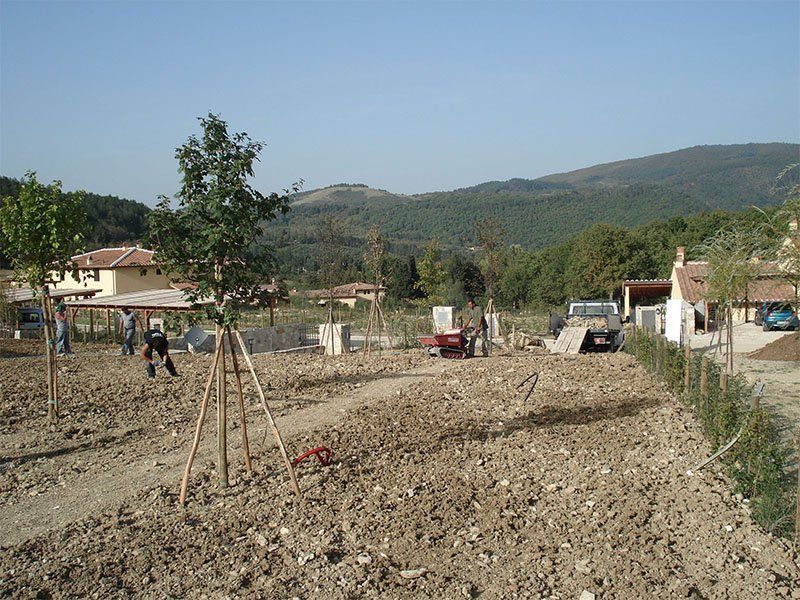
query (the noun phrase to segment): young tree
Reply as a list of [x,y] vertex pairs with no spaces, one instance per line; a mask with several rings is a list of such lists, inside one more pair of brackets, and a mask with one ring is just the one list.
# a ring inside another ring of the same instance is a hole
[[419,264],[419,276],[418,289],[422,291],[428,299],[429,303],[436,305],[444,302],[446,291],[446,278],[447,274],[441,260],[441,249],[438,239],[434,238],[428,244],[424,255]]
[[491,301],[497,293],[505,264],[505,249],[504,244],[505,230],[496,218],[489,218],[475,226],[475,233],[482,256],[480,264],[487,295]]
[[704,242],[697,250],[708,263],[708,274],[705,281],[706,286],[705,299],[709,302],[716,303],[721,307],[728,332],[726,342],[727,349],[726,366],[726,373],[733,373],[733,321],[732,312],[734,303],[747,298],[748,286],[759,277],[763,268],[763,263],[759,258],[764,255],[761,243],[763,239],[760,230],[732,227],[719,232]]
[[[386,254],[385,249],[385,240],[376,224],[368,230],[367,243],[367,250],[364,255],[364,261],[371,272],[375,288],[365,335],[364,355],[370,354],[372,344],[371,338],[373,328],[377,323],[378,337],[378,351],[381,352],[381,330],[386,323],[380,304],[379,286],[383,286]],[[389,339],[391,345],[391,333]]]
[[28,172],[23,179],[17,200],[8,197],[0,208],[0,226],[3,238],[3,249],[9,257],[17,279],[26,283],[39,296],[45,319],[45,336],[48,382],[48,416],[52,423],[58,420],[58,400],[52,325],[52,306],[48,284],[55,273],[60,278],[67,272],[73,272],[74,279],[78,278],[77,266],[70,257],[83,251],[83,237],[86,226],[86,215],[83,204],[84,191],[62,194],[60,180],[47,185],[38,182],[34,172]]
[[[772,215],[767,218],[765,230],[767,237],[767,255],[776,263],[776,275],[791,286],[794,290],[793,307],[796,313],[800,313],[800,232],[797,227],[800,217],[800,164],[793,164],[786,167],[777,178],[779,191],[785,193],[786,198],[784,202]],[[765,211],[760,212],[766,216]]]
[[[215,368],[217,372],[217,400],[219,455],[218,466],[220,486],[228,485],[228,466],[226,444],[226,396],[224,336],[228,337],[238,388],[246,466],[249,467],[244,408],[231,330],[236,329],[241,307],[261,296],[263,284],[271,280],[273,269],[271,248],[260,243],[266,222],[287,211],[290,194],[299,190],[301,183],[297,183],[280,193],[262,194],[247,182],[254,174],[253,167],[263,147],[261,142],[252,141],[246,133],[229,134],[227,123],[217,115],[198,118],[203,131],[201,137],[192,136],[175,152],[183,182],[176,196],[177,206],[173,208],[169,199],[163,196],[149,219],[149,242],[156,250],[156,259],[161,269],[175,279],[195,284],[185,294],[195,306],[208,298],[214,302],[204,305],[205,316],[216,324],[217,348],[208,380],[195,435],[195,441],[184,475],[181,492],[181,504],[184,500],[192,463],[198,444]],[[271,415],[262,395],[262,404],[271,420]]]

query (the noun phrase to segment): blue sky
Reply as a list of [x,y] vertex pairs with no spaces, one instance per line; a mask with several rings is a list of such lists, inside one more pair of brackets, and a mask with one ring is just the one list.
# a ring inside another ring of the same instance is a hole
[[404,193],[451,189],[494,179],[526,178],[696,145],[778,141],[800,142],[800,2],[528,2],[415,3],[411,2],[24,2],[0,1],[0,173],[14,177],[35,169],[43,180],[62,179],[66,188],[125,196],[153,205],[158,194],[172,195],[179,187],[173,150],[199,129],[195,118],[210,111],[221,113],[233,128],[267,143],[254,184],[264,192],[280,189],[303,177],[307,190],[347,180]]

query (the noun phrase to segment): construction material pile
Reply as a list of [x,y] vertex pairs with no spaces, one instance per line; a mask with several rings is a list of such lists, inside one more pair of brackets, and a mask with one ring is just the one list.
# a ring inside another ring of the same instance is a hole
[[[715,464],[692,476],[686,472],[710,451],[692,416],[627,355],[493,357],[483,361],[435,361],[403,371],[376,373],[352,358],[342,359],[334,380],[351,387],[343,397],[323,377],[307,376],[308,395],[325,404],[297,409],[281,418],[287,444],[297,452],[323,443],[334,450],[334,462],[329,468],[306,462],[298,468],[304,501],[292,497],[276,449],[266,448],[256,459],[257,474],[242,476],[228,490],[217,489],[211,447],[201,456],[186,509],[176,507],[177,485],[190,436],[189,418],[196,408],[197,394],[169,400],[187,414],[178,423],[176,445],[167,447],[155,433],[167,411],[149,421],[150,400],[162,390],[113,386],[101,406],[107,412],[139,400],[147,405],[130,425],[144,429],[137,437],[100,441],[69,456],[45,457],[41,462],[80,461],[86,472],[67,485],[41,485],[41,497],[5,500],[0,525],[4,559],[0,563],[0,594],[16,597],[57,596],[249,597],[532,598],[563,597],[724,597],[793,598],[800,586],[797,556],[787,543],[761,531],[750,520],[748,499],[731,494],[731,484]],[[18,524],[32,517],[45,521],[60,510],[76,510],[74,500],[86,487],[107,506],[35,535]],[[260,366],[266,372],[312,368],[305,356]],[[107,461],[127,466],[117,477],[97,476],[102,451]],[[152,484],[130,488],[131,472],[153,469]],[[528,400],[518,384],[536,370],[539,381]],[[361,395],[362,402],[342,414],[336,408]],[[90,429],[97,426],[93,409],[80,413]],[[101,378],[106,364],[80,374]],[[0,363],[4,378],[12,370]]]
[[574,316],[565,319],[564,322],[566,327],[585,327],[591,329],[605,329],[607,326],[607,318],[596,316]]

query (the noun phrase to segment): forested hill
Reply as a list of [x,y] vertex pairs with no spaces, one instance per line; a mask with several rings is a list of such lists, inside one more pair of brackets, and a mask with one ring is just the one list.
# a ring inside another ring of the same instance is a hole
[[313,268],[319,223],[329,213],[341,218],[353,236],[364,236],[369,225],[378,224],[397,250],[418,252],[429,239],[437,237],[445,247],[456,248],[474,245],[475,223],[493,216],[500,221],[507,233],[506,241],[533,250],[560,244],[567,237],[600,222],[631,228],[655,220],[718,210],[737,211],[752,206],[767,206],[780,202],[782,197],[773,193],[776,176],[788,165],[799,161],[800,145],[775,143],[725,146],[702,146],[649,157],[628,160],[533,180],[519,179],[491,182],[448,192],[438,192],[412,196],[400,196],[358,185],[344,184],[307,193],[292,204],[292,211],[270,226],[269,236],[279,250],[281,261],[296,268]]
[[[86,243],[88,248],[92,249],[103,246],[124,243],[132,243],[142,238],[146,232],[147,216],[150,210],[147,206],[136,201],[108,195],[103,196],[87,192],[85,196],[85,205],[88,219],[89,229],[86,233]],[[0,176],[0,198],[10,197],[14,198],[18,196],[21,183],[18,179]]]
[[576,187],[601,185],[614,186],[642,183],[651,183],[679,188],[701,200],[710,208],[739,209],[748,204],[760,204],[769,201],[769,191],[776,175],[786,166],[800,161],[800,146],[796,144],[779,143],[699,146],[661,154],[603,164],[566,173],[550,175],[534,181],[538,183]]

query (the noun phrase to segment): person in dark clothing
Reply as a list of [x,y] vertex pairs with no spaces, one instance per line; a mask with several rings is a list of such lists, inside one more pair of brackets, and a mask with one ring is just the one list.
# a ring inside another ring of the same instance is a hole
[[154,379],[156,371],[155,367],[160,365],[159,360],[153,358],[153,351],[157,353],[170,375],[175,378],[178,375],[174,365],[169,356],[168,347],[168,341],[164,333],[156,329],[152,329],[144,332],[144,344],[141,350],[141,357],[148,363],[146,368],[148,379]]

